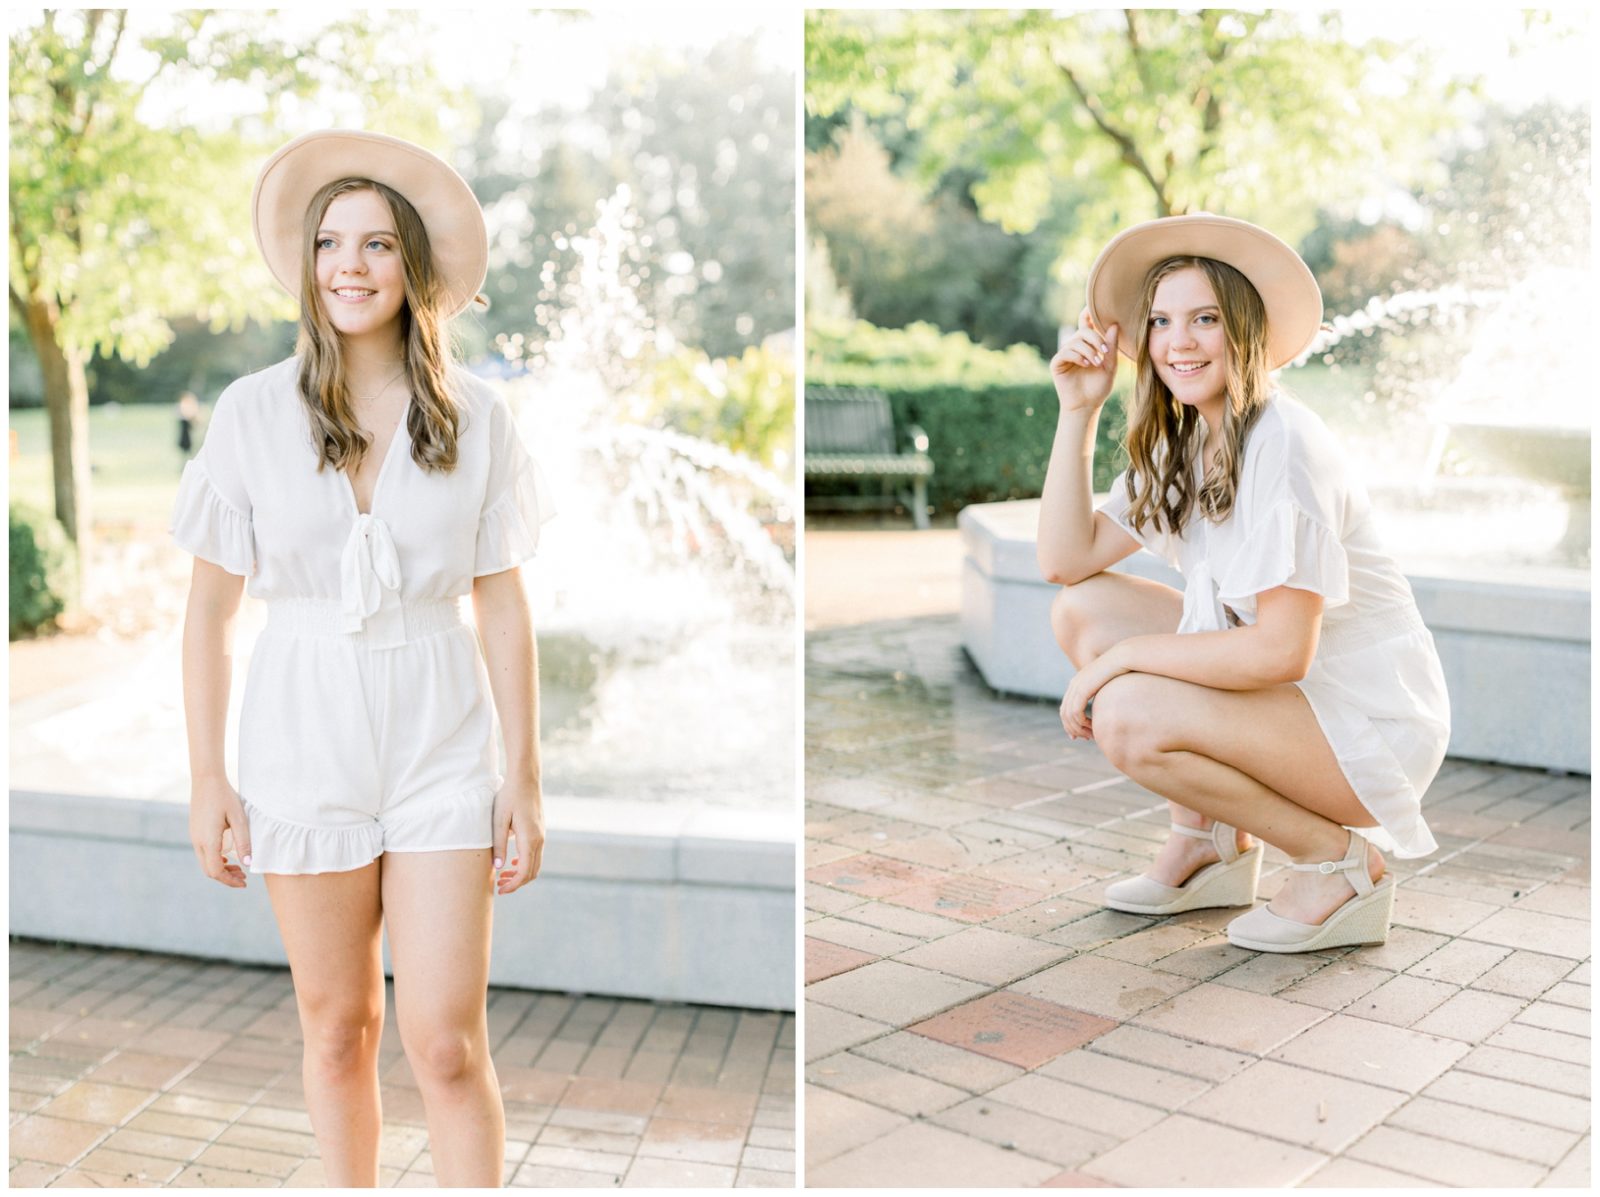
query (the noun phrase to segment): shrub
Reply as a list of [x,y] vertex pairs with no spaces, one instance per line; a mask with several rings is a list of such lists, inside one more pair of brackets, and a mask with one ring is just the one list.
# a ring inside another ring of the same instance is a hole
[[[807,383],[817,385],[875,387],[887,394],[899,431],[914,423],[926,430],[936,470],[929,484],[929,503],[938,511],[954,511],[970,503],[1039,497],[1056,427],[1057,408],[1046,361],[1030,346],[1019,345],[1002,352],[975,345],[961,333],[943,334],[928,324],[899,329],[879,329],[860,321],[849,327],[835,326],[807,332]],[[1098,425],[1094,463],[1094,489],[1104,492],[1127,462],[1119,441],[1125,424],[1120,388],[1109,398]]]
[[794,459],[795,366],[791,356],[777,349],[751,345],[740,356],[714,359],[698,349],[684,347],[654,363],[629,415],[638,421],[662,424],[684,434],[710,440],[784,475],[790,474]]
[[9,509],[10,588],[9,640],[15,640],[33,633],[52,622],[64,609],[76,582],[76,553],[59,522],[30,507],[13,503]]
[[975,344],[962,332],[945,333],[929,323],[915,323],[903,328],[881,328],[859,320],[851,322],[816,322],[808,326],[806,338],[807,379],[820,385],[893,386],[1048,382],[1047,362],[1028,344],[1013,345],[1002,351]]

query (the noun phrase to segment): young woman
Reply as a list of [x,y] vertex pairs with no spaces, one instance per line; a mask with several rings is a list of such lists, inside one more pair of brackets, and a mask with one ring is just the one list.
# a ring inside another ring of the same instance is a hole
[[[1046,578],[1062,585],[1051,615],[1057,638],[1078,669],[1061,706],[1063,725],[1073,738],[1092,738],[1120,771],[1170,802],[1173,832],[1148,873],[1107,886],[1105,901],[1114,908],[1148,915],[1254,903],[1264,839],[1295,862],[1274,899],[1228,924],[1230,942],[1260,951],[1297,952],[1385,940],[1394,896],[1379,848],[1405,858],[1435,851],[1419,801],[1441,764],[1449,735],[1448,701],[1436,651],[1404,577],[1380,548],[1365,490],[1320,419],[1273,388],[1270,373],[1303,352],[1318,330],[1323,304],[1314,278],[1289,245],[1246,222],[1201,213],[1146,222],[1115,237],[1092,267],[1082,324],[1051,363],[1061,411],[1042,501],[1037,555]],[[1091,505],[1091,461],[1099,412],[1112,387],[1119,352],[1136,364],[1127,438],[1130,465],[1098,512]],[[1183,572],[1185,592],[1107,569],[1144,546]]]
[[[499,1186],[505,1122],[485,1027],[492,893],[510,894],[537,876],[543,844],[534,641],[518,565],[533,554],[549,506],[503,399],[449,361],[444,323],[474,301],[487,269],[483,215],[467,184],[443,161],[411,144],[376,134],[332,131],[297,138],[265,163],[252,199],[256,239],[274,276],[302,304],[297,356],[231,384],[218,399],[203,448],[185,470],[171,525],[177,542],[196,556],[184,632],[184,689],[192,773],[191,838],[205,873],[226,886],[245,887],[246,871],[264,875],[291,967],[303,1033],[305,1098],[330,1186],[375,1186],[381,1125],[377,1054],[386,998],[379,935],[388,926],[399,1034],[423,1099],[440,1185]],[[238,791],[223,769],[233,623],[245,578],[267,604],[268,625],[255,646],[241,713]],[[471,592],[477,631],[462,621],[458,597]],[[498,768],[497,711],[508,765]],[[520,855],[505,866],[510,835]]]

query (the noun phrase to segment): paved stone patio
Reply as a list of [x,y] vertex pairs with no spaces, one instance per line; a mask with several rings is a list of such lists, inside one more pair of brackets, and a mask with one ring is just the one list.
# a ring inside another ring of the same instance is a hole
[[[301,1042],[288,971],[158,955],[13,940],[10,947],[10,1183],[12,1187],[321,1186],[324,1176],[305,1110],[300,1077]],[[517,1186],[790,1187],[794,1184],[794,1016],[787,1014],[496,989],[489,994],[489,1029],[507,1117],[506,1183]],[[422,1106],[395,1032],[392,987],[380,1051],[384,1129],[380,1184],[406,1187],[435,1185]]]
[[[1068,741],[1052,704],[995,696],[963,656],[953,614],[859,624],[825,593],[807,592],[818,614],[807,637],[806,1180],[807,1186],[1587,1186],[1589,1182],[1589,778],[1448,760],[1425,800],[1440,851],[1430,859],[1390,863],[1400,883],[1394,927],[1386,945],[1283,957],[1233,948],[1221,931],[1237,910],[1202,910],[1162,919],[1113,912],[1099,905],[1105,883],[1143,870],[1167,832],[1166,802],[1115,773],[1092,743]],[[1269,848],[1261,891],[1271,897],[1287,859]],[[808,537],[808,571],[826,571],[830,545]]]

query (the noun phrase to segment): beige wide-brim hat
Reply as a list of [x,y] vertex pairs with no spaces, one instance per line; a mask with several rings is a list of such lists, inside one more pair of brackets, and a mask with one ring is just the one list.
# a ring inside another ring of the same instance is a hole
[[262,167],[252,195],[252,219],[256,241],[274,278],[292,296],[299,300],[305,214],[312,197],[326,184],[345,177],[367,178],[395,189],[415,208],[425,227],[444,293],[440,315],[454,316],[469,306],[478,295],[486,276],[488,261],[487,231],[481,207],[466,181],[441,158],[405,140],[377,133],[348,130],[323,130],[299,136],[278,150]]
[[1293,248],[1267,230],[1248,222],[1208,213],[1159,218],[1133,226],[1111,239],[1091,267],[1087,287],[1087,305],[1097,328],[1104,330],[1112,323],[1119,325],[1118,350],[1133,360],[1137,341],[1132,329],[1144,280],[1152,266],[1172,256],[1196,256],[1218,260],[1236,268],[1253,284],[1263,301],[1267,315],[1270,368],[1275,369],[1297,358],[1310,344],[1321,326],[1323,309],[1321,293],[1313,274]]

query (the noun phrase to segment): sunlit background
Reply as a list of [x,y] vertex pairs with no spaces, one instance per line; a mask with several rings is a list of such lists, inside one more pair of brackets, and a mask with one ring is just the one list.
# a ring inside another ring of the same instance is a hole
[[[1264,224],[1299,249],[1321,283],[1330,329],[1279,381],[1337,431],[1364,472],[1386,540],[1408,572],[1496,578],[1564,577],[1588,587],[1591,397],[1572,330],[1590,290],[1591,21],[1586,9],[1423,11],[1393,7],[1356,10],[811,12],[806,42],[807,384],[878,387],[888,395],[898,424],[925,429],[933,462],[931,514],[948,517],[967,504],[1038,496],[1055,421],[1045,365],[1065,327],[1075,327],[1090,262],[1117,229],[1161,215],[1211,210]],[[1103,491],[1120,468],[1126,370],[1101,422],[1095,485]],[[849,498],[840,483],[807,484],[809,510]]]
[[[792,803],[794,772],[794,98],[798,24],[739,11],[603,14],[372,11],[157,13],[19,12],[10,17],[12,265],[10,361],[12,789],[188,800],[179,679],[179,634],[190,560],[164,534],[180,471],[178,398],[192,392],[206,412],[226,383],[292,352],[296,306],[274,288],[251,243],[248,200],[257,165],[290,136],[329,126],[370,128],[414,139],[452,162],[483,202],[490,230],[489,310],[455,323],[463,361],[505,389],[559,507],[527,577],[541,649],[546,792],[776,812]],[[246,650],[265,613],[249,601],[238,636]]]

